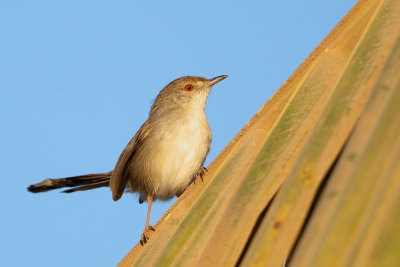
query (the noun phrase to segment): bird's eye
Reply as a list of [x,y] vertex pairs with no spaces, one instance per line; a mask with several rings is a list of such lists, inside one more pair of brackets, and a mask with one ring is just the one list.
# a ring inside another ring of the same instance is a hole
[[194,87],[192,84],[186,84],[184,88],[185,90],[190,92],[191,91],[195,88]]

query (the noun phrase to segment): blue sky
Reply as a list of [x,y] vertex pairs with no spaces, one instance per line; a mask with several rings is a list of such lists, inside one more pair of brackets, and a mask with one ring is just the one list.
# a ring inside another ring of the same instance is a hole
[[[139,205],[136,195],[124,195],[120,201],[113,202],[108,188],[70,194],[54,192],[31,194],[26,191],[27,186],[48,177],[56,178],[112,170],[122,150],[147,117],[152,102],[159,91],[170,81],[184,75],[211,77],[226,74],[230,77],[215,86],[209,98],[206,111],[213,134],[212,148],[206,162],[207,166],[232,138],[292,73],[356,2],[352,0],[302,1],[43,1],[4,1],[0,1],[0,149],[1,178],[0,197],[1,206],[0,234],[1,261],[3,266],[112,266],[119,262],[137,242],[144,227],[147,205]],[[174,200],[167,202],[156,202],[153,206],[151,224],[155,223]]]

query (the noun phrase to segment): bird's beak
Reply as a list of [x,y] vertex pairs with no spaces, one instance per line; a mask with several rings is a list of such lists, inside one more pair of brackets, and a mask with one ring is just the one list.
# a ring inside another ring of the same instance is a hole
[[208,84],[211,86],[212,86],[217,83],[228,77],[227,75],[220,75],[222,76],[218,76],[214,78],[208,80]]

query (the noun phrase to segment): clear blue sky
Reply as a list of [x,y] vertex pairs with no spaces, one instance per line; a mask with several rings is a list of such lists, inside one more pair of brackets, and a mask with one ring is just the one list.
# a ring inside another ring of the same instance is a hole
[[[207,166],[232,138],[292,73],[356,2],[352,0],[304,1],[61,1],[0,1],[0,156],[1,172],[0,201],[1,205],[0,236],[1,266],[113,266],[121,260],[137,242],[144,227],[147,205],[139,205],[135,195],[124,195],[120,201],[113,202],[108,188],[70,194],[49,193],[33,194],[27,192],[26,187],[47,177],[61,177],[112,170],[120,153],[146,118],[151,104],[160,89],[170,81],[184,75],[212,77],[226,73],[230,77],[214,87],[208,102],[206,110],[213,134],[212,149],[206,161]],[[157,202],[154,206],[150,223],[154,224],[171,204],[173,200],[167,203]]]

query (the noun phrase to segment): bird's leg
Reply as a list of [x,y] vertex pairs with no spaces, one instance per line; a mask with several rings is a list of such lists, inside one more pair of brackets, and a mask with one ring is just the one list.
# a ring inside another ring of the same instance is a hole
[[146,243],[149,238],[148,233],[150,231],[155,231],[154,227],[150,226],[149,222],[150,218],[151,209],[152,203],[154,199],[155,198],[151,195],[149,194],[147,195],[148,209],[146,222],[145,229],[141,237],[141,238],[140,242],[142,246],[143,245]]

